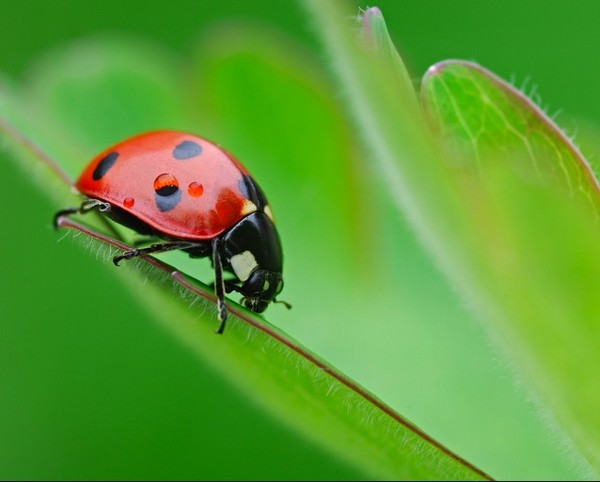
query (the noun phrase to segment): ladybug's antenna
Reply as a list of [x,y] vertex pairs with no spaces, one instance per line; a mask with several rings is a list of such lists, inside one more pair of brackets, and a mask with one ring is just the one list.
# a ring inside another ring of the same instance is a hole
[[274,299],[273,302],[276,303],[283,304],[288,310],[291,309],[292,309],[292,305],[289,303],[285,301],[281,300]]

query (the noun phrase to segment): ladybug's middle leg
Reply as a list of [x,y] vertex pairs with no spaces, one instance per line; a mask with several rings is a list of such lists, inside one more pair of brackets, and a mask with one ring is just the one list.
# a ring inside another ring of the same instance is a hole
[[157,243],[145,248],[137,249],[126,251],[121,255],[113,257],[113,262],[117,267],[120,261],[130,259],[132,258],[150,254],[170,251],[175,250],[182,250],[194,248],[198,246],[198,243],[186,241],[174,241],[176,242]]

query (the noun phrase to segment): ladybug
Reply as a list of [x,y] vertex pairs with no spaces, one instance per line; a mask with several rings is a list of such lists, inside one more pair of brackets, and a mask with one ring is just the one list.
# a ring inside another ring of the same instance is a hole
[[[79,207],[61,210],[54,217],[56,227],[59,216],[97,211],[109,218],[142,234],[155,237],[165,241],[139,249],[133,249],[113,258],[114,264],[142,255],[181,249],[193,258],[211,257],[215,278],[219,325],[217,333],[223,333],[227,316],[224,294],[234,291],[242,294],[242,305],[255,312],[263,312],[282,290],[282,248],[270,208],[262,191],[242,164],[226,151],[206,139],[182,131],[160,130],[137,135],[110,147],[93,159],[83,171],[75,185],[78,191],[86,198]],[[233,280],[224,280],[224,271],[234,275]]]

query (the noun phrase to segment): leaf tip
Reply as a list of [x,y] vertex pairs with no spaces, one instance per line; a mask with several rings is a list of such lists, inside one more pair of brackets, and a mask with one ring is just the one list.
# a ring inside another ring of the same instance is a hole
[[378,7],[368,7],[363,13],[363,21],[367,22],[371,22],[374,19],[382,20],[383,19],[383,15],[380,8]]
[[364,37],[368,43],[373,43],[378,36],[382,36],[387,37],[387,27],[381,10],[377,7],[370,7],[362,12],[360,18],[363,29]]
[[454,67],[474,69],[480,71],[484,69],[477,63],[470,61],[455,59],[446,59],[448,60],[441,61],[429,67],[423,77],[423,84],[427,83],[427,80],[442,73],[444,71],[450,68]]
[[441,62],[434,64],[428,68],[423,77],[423,83],[424,83],[430,78],[437,75],[443,70],[445,62]]

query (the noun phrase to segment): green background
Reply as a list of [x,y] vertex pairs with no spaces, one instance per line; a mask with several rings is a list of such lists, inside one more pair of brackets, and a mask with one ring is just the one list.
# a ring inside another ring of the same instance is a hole
[[[149,323],[143,309],[131,304],[130,296],[108,271],[113,268],[78,248],[71,238],[58,242],[62,235],[51,230],[49,220],[57,208],[2,154],[0,168],[3,182],[1,215],[3,219],[0,308],[0,478],[327,478],[358,477],[356,470],[297,437],[250,402],[155,324]],[[567,6],[560,2],[390,1],[379,1],[390,31],[416,79],[434,62],[448,58],[475,60],[518,85],[538,85],[544,105],[551,111],[564,110],[558,120],[571,134],[577,130],[578,119],[599,118],[600,64],[598,60],[600,4],[590,1]],[[220,21],[245,20],[267,23],[314,50],[319,60],[325,62],[309,21],[297,2],[285,1],[143,2],[27,2],[2,5],[0,40],[0,71],[17,82],[41,53],[95,33],[128,33],[160,42],[184,55],[192,49],[202,31]],[[467,450],[449,446],[478,464],[477,439]],[[481,444],[511,445],[511,439],[493,440],[482,432]],[[572,472],[553,459],[559,477]],[[418,408],[403,414],[420,422]],[[515,387],[515,398],[526,399],[528,395]],[[447,406],[449,418],[456,407]],[[405,367],[417,373],[420,367]]]

